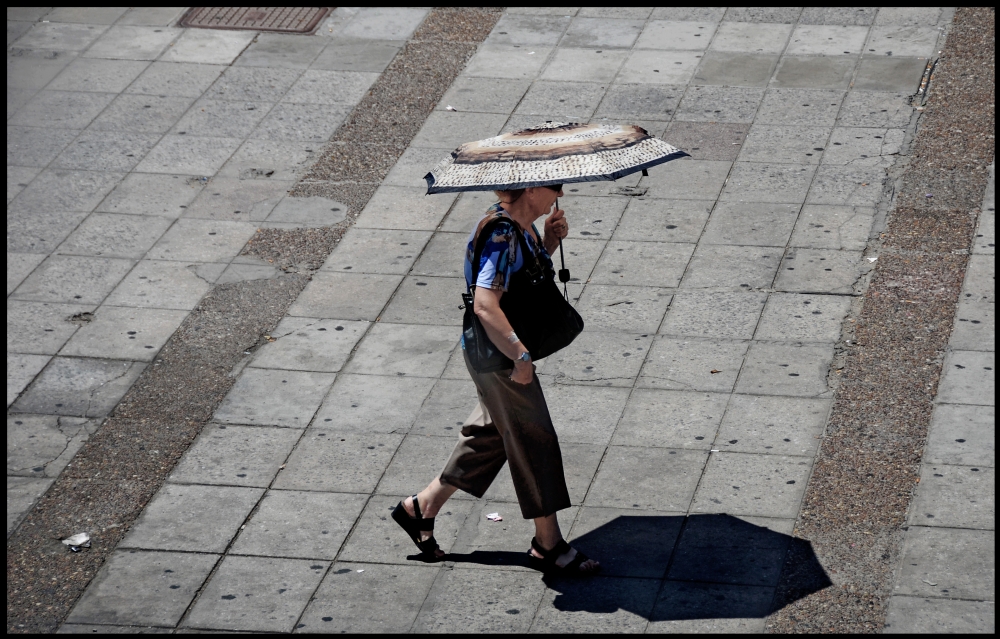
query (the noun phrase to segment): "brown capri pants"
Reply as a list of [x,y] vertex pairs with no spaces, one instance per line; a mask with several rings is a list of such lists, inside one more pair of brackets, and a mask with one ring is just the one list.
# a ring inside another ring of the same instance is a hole
[[509,379],[508,372],[477,374],[465,359],[477,391],[480,404],[463,426],[459,440],[440,476],[441,481],[478,497],[482,497],[506,462],[510,462],[510,470],[516,494],[525,519],[547,516],[571,505],[565,480],[559,444],[537,376],[530,385],[521,385]]

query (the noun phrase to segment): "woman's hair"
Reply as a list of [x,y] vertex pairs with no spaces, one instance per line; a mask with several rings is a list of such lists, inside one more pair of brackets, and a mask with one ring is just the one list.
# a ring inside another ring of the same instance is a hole
[[525,189],[513,189],[511,190],[499,190],[493,191],[501,204],[511,204],[521,197],[525,191]]

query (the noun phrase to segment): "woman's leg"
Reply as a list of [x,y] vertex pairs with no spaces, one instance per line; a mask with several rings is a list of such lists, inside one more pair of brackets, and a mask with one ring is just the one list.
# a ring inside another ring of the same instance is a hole
[[[430,518],[435,517],[439,510],[457,489],[441,482],[438,476],[426,488],[417,494],[419,508],[423,518]],[[412,497],[407,497],[402,502],[405,510],[410,517],[415,517],[416,513]],[[426,540],[433,536],[433,531],[420,531],[421,541]],[[437,557],[443,557],[446,553],[438,548],[435,553]]]
[[[553,548],[563,539],[555,513],[544,517],[539,517],[534,519],[536,533],[535,538],[540,545],[547,550]],[[577,551],[571,547],[570,550],[559,557],[556,561],[556,565],[563,567],[569,564],[576,557]],[[596,570],[600,566],[599,561],[589,559],[580,565],[580,571],[585,572]],[[541,559],[541,555],[532,548],[531,553]]]

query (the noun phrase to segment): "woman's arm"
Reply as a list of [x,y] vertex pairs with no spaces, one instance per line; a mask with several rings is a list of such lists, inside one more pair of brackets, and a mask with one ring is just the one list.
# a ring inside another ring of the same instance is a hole
[[519,340],[511,342],[510,338],[514,331],[499,304],[503,291],[486,288],[476,287],[474,295],[474,311],[486,330],[487,335],[496,347],[505,355],[514,361],[514,370],[511,375],[511,379],[521,384],[527,384],[532,381],[533,373],[533,365],[529,362],[524,362],[518,359],[521,353],[528,351]]

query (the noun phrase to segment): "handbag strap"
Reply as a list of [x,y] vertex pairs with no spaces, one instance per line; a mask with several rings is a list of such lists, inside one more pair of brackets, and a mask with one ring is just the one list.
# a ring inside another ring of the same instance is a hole
[[[531,256],[535,260],[536,268],[540,268],[540,264],[537,256],[528,246],[524,235],[516,221],[507,216],[498,216],[488,221],[480,228],[479,233],[476,239],[476,245],[474,251],[472,267],[472,282],[477,282],[480,269],[481,256],[484,249],[486,240],[491,234],[494,227],[502,221],[509,221],[511,224],[518,239],[520,249],[526,254]],[[467,288],[470,294],[472,291],[472,285],[467,283]],[[490,233],[486,232],[490,229]]]

